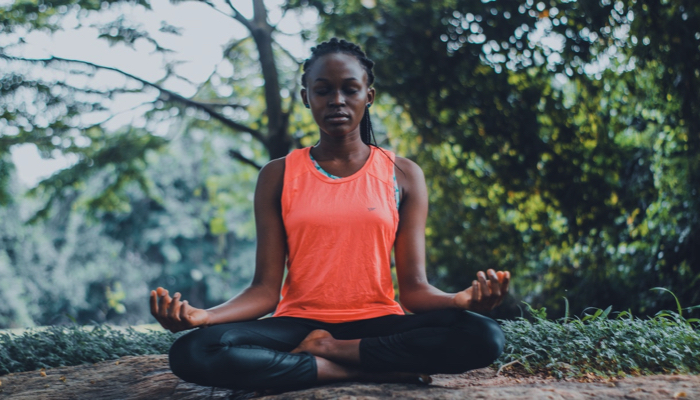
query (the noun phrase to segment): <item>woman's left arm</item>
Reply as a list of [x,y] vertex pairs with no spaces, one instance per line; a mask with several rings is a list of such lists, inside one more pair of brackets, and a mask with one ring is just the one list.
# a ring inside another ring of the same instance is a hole
[[500,303],[507,293],[510,276],[509,272],[497,272],[491,269],[477,272],[477,279],[472,282],[472,286],[458,293],[446,293],[434,287],[428,282],[425,269],[425,230],[428,208],[428,195],[423,172],[417,164],[405,158],[396,157],[397,168],[396,175],[401,192],[401,202],[399,223],[395,243],[395,257],[400,299],[401,304],[410,312],[417,313],[449,308],[460,308],[478,312],[490,311]]

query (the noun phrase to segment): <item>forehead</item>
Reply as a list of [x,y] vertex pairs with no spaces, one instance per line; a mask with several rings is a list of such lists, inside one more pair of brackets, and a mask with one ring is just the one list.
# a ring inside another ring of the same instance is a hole
[[354,78],[366,84],[367,78],[367,73],[357,58],[351,55],[343,53],[331,53],[319,57],[312,65],[307,74],[308,78],[307,82],[311,84],[318,79],[331,80],[344,80]]

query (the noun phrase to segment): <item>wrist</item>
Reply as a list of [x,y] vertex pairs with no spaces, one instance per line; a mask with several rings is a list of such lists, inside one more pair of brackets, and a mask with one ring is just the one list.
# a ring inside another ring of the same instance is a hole
[[204,311],[204,318],[203,316],[202,323],[198,326],[201,327],[206,327],[217,324],[216,320],[217,316],[215,311],[211,309],[202,310]]
[[472,301],[471,300],[471,295],[468,290],[464,290],[457,293],[453,294],[453,301],[454,307],[459,309],[466,310],[471,310]]
[[454,293],[450,295],[451,299],[451,304],[452,308],[461,308],[458,302],[457,297],[459,293]]

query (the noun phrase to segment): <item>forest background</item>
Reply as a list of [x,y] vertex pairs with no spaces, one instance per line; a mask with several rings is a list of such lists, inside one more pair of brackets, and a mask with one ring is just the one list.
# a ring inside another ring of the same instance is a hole
[[[700,58],[700,4],[691,0],[510,1],[462,0],[439,1],[189,0],[171,2],[184,13],[198,6],[244,30],[245,36],[220,37],[228,32],[210,31],[211,37],[223,43],[217,64],[197,80],[186,76],[187,62],[171,47],[191,33],[156,14],[159,0],[19,0],[0,3],[0,329],[70,323],[137,324],[151,322],[147,299],[149,290],[162,285],[200,307],[216,305],[243,290],[253,275],[255,237],[251,197],[260,165],[297,147],[313,145],[318,137],[312,118],[298,100],[301,57],[287,47],[291,37],[307,48],[334,35],[358,42],[376,62],[378,99],[371,111],[380,144],[416,161],[425,171],[431,203],[427,232],[427,272],[432,283],[448,292],[468,287],[476,271],[491,268],[512,270],[511,297],[493,315],[505,319],[520,315],[520,301],[548,308],[550,317],[564,314],[564,297],[576,315],[593,306],[650,315],[661,309],[676,309],[672,296],[650,289],[661,286],[674,292],[684,306],[700,305]],[[148,52],[160,61],[157,77],[143,77],[97,59],[68,59],[49,53],[35,56],[25,38],[36,31],[51,35],[87,27],[116,51]],[[44,158],[69,156],[72,164],[29,188],[20,183],[12,158],[13,148],[32,143]],[[288,20],[298,21],[291,32],[283,28]],[[155,24],[138,19],[147,14]]]

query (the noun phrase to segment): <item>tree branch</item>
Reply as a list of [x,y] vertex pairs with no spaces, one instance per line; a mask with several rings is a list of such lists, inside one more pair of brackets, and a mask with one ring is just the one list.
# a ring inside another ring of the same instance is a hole
[[293,112],[295,104],[297,100],[297,95],[300,91],[300,84],[301,86],[300,78],[300,67],[295,72],[294,87],[290,95],[290,102],[288,108],[286,112],[287,123],[290,116]]
[[46,65],[58,62],[82,64],[98,69],[113,71],[137,81],[146,86],[152,87],[168,97],[166,100],[176,101],[203,111],[226,126],[234,130],[246,132],[262,143],[266,143],[265,139],[262,133],[256,130],[227,118],[207,105],[187,98],[160,86],[114,67],[105,66],[86,61],[70,59],[52,56],[44,59],[33,59],[9,56],[0,52],[0,58],[12,61],[21,61],[35,63],[41,63]]
[[231,16],[242,24],[250,31],[252,31],[253,27],[250,21],[243,16],[236,8],[232,3],[231,0],[226,0],[226,2],[233,12],[234,14]]
[[244,156],[239,152],[235,150],[229,148],[228,153],[230,157],[252,166],[259,170],[263,167],[254,161]]
[[284,8],[282,11],[282,15],[275,25],[273,25],[271,26],[274,31],[280,32],[277,28],[277,27],[279,24],[284,18],[289,10],[289,8]]
[[227,47],[223,53],[224,57],[228,57],[231,52],[237,47],[252,37],[248,36],[245,36],[247,37],[241,39],[234,42],[229,46]]
[[303,62],[299,60],[293,55],[283,46],[279,44],[276,40],[273,40],[273,41],[277,47],[281,49],[285,55],[286,55],[293,61],[300,66],[304,63]]
[[105,123],[122,114],[133,111],[139,108],[148,104],[152,104],[155,102],[151,101],[147,101],[139,104],[130,108],[114,113],[105,119],[97,123],[89,125],[89,126],[81,128],[82,129],[86,130],[92,128],[97,127]]
[[219,102],[213,101],[204,101],[192,100],[195,101],[199,104],[214,107],[230,107],[240,109],[246,109],[249,107],[247,106],[242,104],[236,103],[232,103],[223,101]]
[[[253,20],[260,26],[266,26],[271,32],[272,28],[269,24],[268,19],[268,13],[263,0],[253,0],[254,15]],[[231,0],[226,0],[229,1]]]
[[209,6],[216,11],[226,16],[234,19],[246,27],[251,32],[253,28],[251,21],[245,18],[235,7],[230,0],[226,0],[227,5],[231,8],[233,14],[228,14],[219,9],[213,4],[207,0],[196,0]]

